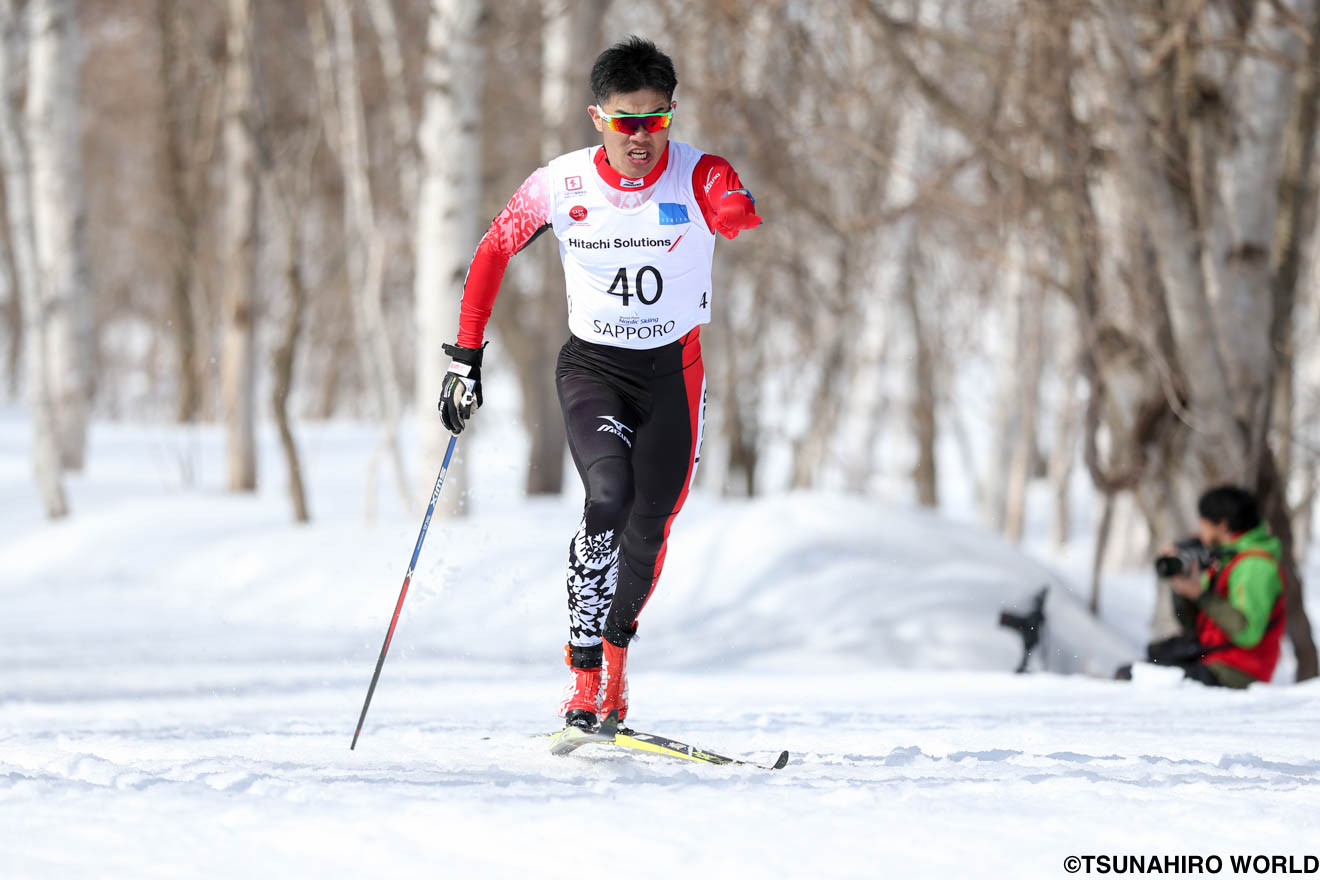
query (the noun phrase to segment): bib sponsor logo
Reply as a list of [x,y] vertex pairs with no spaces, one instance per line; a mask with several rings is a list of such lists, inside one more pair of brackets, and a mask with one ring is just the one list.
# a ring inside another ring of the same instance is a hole
[[582,182],[581,176],[570,176],[565,178],[564,184],[566,190],[573,192],[580,191],[584,188]]
[[662,203],[658,203],[660,225],[680,225],[690,223],[686,205],[679,203]]
[[572,220],[579,222],[585,220],[588,215],[588,211],[583,205],[576,205],[569,209],[569,215]]
[[628,341],[660,339],[673,333],[677,323],[672,320],[664,322],[652,318],[633,323],[638,319],[619,319],[629,323],[607,323],[598,319],[593,320],[593,330],[601,336]]
[[565,245],[572,248],[595,250],[618,248],[670,248],[676,243],[673,239],[636,238],[590,239],[568,238],[563,240]]

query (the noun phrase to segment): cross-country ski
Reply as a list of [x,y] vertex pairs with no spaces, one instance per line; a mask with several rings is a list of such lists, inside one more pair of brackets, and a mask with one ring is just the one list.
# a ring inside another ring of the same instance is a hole
[[789,762],[789,751],[781,751],[773,762],[767,763],[731,758],[666,737],[619,726],[616,719],[609,717],[592,731],[570,726],[549,736],[549,750],[556,755],[569,755],[585,745],[609,746],[660,755],[676,759],[716,765],[740,765],[772,770],[782,769]]

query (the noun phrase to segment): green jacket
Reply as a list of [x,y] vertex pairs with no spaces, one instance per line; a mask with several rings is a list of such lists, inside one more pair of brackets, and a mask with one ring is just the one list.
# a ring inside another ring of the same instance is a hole
[[1227,601],[1212,592],[1210,573],[1202,573],[1201,582],[1204,591],[1197,601],[1198,607],[1222,629],[1234,645],[1248,649],[1259,644],[1266,631],[1274,606],[1282,591],[1277,564],[1281,556],[1281,544],[1277,538],[1269,534],[1268,528],[1264,523],[1240,535],[1232,542],[1219,548],[1226,565],[1228,560],[1246,550],[1264,550],[1272,559],[1251,556],[1241,559],[1230,572]]

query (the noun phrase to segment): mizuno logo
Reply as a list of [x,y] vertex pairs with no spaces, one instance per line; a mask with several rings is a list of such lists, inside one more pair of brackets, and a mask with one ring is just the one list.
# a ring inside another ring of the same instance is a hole
[[611,416],[600,416],[598,418],[608,423],[598,427],[597,431],[611,433],[623,440],[630,449],[633,442],[623,432],[634,433],[633,429],[630,428]]
[[704,185],[704,192],[708,195],[714,183],[720,178],[722,172],[720,170],[712,168],[708,174],[707,180]]

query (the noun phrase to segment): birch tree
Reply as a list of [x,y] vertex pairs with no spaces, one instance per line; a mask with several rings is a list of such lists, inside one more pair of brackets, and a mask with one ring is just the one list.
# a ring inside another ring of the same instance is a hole
[[[542,0],[542,61],[540,100],[543,123],[540,147],[544,163],[563,153],[598,140],[584,105],[589,100],[586,65],[604,48],[601,24],[609,5],[608,0]],[[529,494],[557,494],[562,488],[566,440],[551,368],[568,320],[557,247],[542,245],[540,301],[524,314],[532,316],[528,348],[518,347],[522,357],[533,356],[536,365],[518,365],[523,379],[523,420],[531,436],[526,487]]]
[[[278,335],[271,353],[271,409],[285,461],[294,522],[305,523],[311,519],[299,452],[289,413],[289,402],[294,386],[295,368],[304,334],[310,287],[304,266],[308,249],[303,241],[315,188],[315,158],[323,141],[316,94],[300,94],[296,106],[273,106],[277,99],[267,87],[269,77],[263,76],[258,84],[255,118],[263,187],[282,245],[280,273],[285,294],[283,320],[278,323]],[[293,138],[277,140],[278,118],[292,116],[303,122],[293,129]],[[269,58],[271,46],[267,45],[256,57]],[[270,323],[277,323],[273,314]]]
[[333,26],[333,35],[327,36],[318,7],[313,6],[312,22],[315,61],[327,130],[336,150],[343,179],[343,220],[349,293],[352,302],[359,357],[370,394],[378,407],[382,433],[368,465],[366,491],[366,520],[373,520],[378,470],[386,458],[392,467],[401,499],[407,507],[417,495],[411,492],[399,443],[398,430],[402,407],[393,349],[382,301],[383,279],[388,251],[386,236],[376,217],[361,80],[357,54],[352,9],[347,0],[326,0],[325,7]]
[[187,7],[178,0],[156,0],[156,22],[160,43],[160,77],[164,93],[164,121],[165,185],[173,218],[164,242],[170,253],[169,297],[178,382],[175,416],[179,422],[190,422],[200,417],[203,400],[203,372],[199,347],[196,294],[199,273],[198,246],[201,233],[206,161],[214,147],[215,131],[225,92],[208,81],[203,54],[190,27]]
[[[1318,10],[1309,0],[1292,4],[1253,4],[1244,8],[1215,3],[1189,8],[1152,48],[1138,40],[1132,20],[1109,9],[1099,30],[1104,45],[1092,58],[1103,88],[1118,95],[1104,126],[1120,149],[1119,195],[1133,206],[1126,212],[1142,220],[1166,319],[1171,344],[1147,343],[1166,385],[1169,404],[1193,430],[1181,432],[1186,451],[1177,461],[1175,479],[1186,489],[1146,500],[1155,509],[1214,483],[1237,482],[1259,491],[1275,531],[1285,540],[1285,567],[1296,576],[1286,504],[1277,503],[1281,485],[1268,435],[1274,383],[1273,332],[1291,316],[1274,314],[1281,303],[1272,253],[1280,211],[1279,196],[1292,104],[1292,89],[1305,41],[1296,26],[1299,14],[1312,21]],[[1299,678],[1316,674],[1316,660],[1299,586],[1290,601],[1290,627],[1299,655]],[[1132,91],[1142,73],[1171,83],[1195,82],[1195,89]],[[1151,149],[1158,143],[1173,144],[1168,168]],[[1133,331],[1145,339],[1158,321]]]
[[[480,189],[480,79],[483,61],[481,26],[485,11],[484,0],[432,0],[423,78],[426,85],[418,138],[421,155],[420,192],[417,209],[416,240],[415,308],[418,340],[415,391],[423,467],[430,474],[439,469],[448,438],[435,409],[441,382],[449,361],[441,346],[456,339],[459,300],[463,281],[480,233],[479,203]],[[461,490],[444,493],[436,506],[452,516],[464,509]],[[460,487],[465,483],[461,472],[457,481]]]
[[222,408],[224,412],[229,490],[250,491],[256,488],[257,470],[255,439],[255,260],[257,213],[257,167],[252,114],[254,97],[250,34],[252,0],[228,0],[227,45],[228,54],[225,76],[225,109],[223,129],[225,191],[220,251],[223,282]]
[[23,350],[21,296],[12,267],[13,263],[12,250],[8,238],[7,223],[0,237],[0,242],[3,246],[4,264],[0,280],[5,284],[6,292],[2,307],[8,339],[8,347],[4,354],[5,372],[5,393],[8,398],[17,400],[20,390],[20,365]]
[[82,170],[77,58],[80,54],[76,17],[77,0],[32,0],[28,8],[30,40],[26,113],[36,265],[40,277],[47,316],[44,322],[49,391],[54,413],[61,466],[80,471],[84,463],[93,386],[94,331],[92,297],[86,235],[86,206]]
[[[1315,297],[1310,297],[1311,310],[1303,311],[1302,290],[1315,289],[1314,275],[1319,267],[1314,179],[1317,136],[1320,132],[1320,4],[1311,6],[1305,62],[1297,72],[1290,118],[1286,126],[1279,191],[1280,204],[1276,217],[1270,262],[1274,269],[1271,286],[1274,310],[1270,336],[1274,362],[1271,416],[1275,433],[1274,454],[1264,487],[1265,505],[1283,540],[1289,575],[1285,596],[1289,609],[1302,609],[1288,618],[1287,629],[1299,659],[1299,673],[1320,673],[1320,664],[1305,609],[1300,574],[1295,563],[1306,558],[1317,486],[1317,464],[1320,454],[1313,446],[1301,456],[1294,456],[1294,432],[1302,429],[1316,410],[1315,383],[1307,381],[1307,361],[1299,357],[1302,335],[1294,331],[1294,324],[1313,326],[1320,313]],[[1304,280],[1303,266],[1309,242],[1313,279]],[[1296,503],[1290,503],[1288,492],[1290,480],[1299,487]],[[1299,403],[1296,387],[1312,390],[1308,398]]]
[[[527,252],[511,269],[513,289],[501,295],[511,301],[493,314],[493,323],[503,345],[499,355],[513,363],[522,397],[521,417],[530,441],[525,488],[529,495],[558,493],[562,488],[566,441],[554,383],[554,359],[563,341],[567,315],[558,250],[550,237]],[[539,90],[536,103],[542,120],[539,141],[534,138],[523,152],[529,155],[528,170],[562,153],[594,143],[598,139],[585,108],[590,99],[587,87],[588,63],[602,48],[601,23],[609,5],[607,0],[539,0],[541,35]]]
[[405,197],[400,200],[400,208],[410,229],[415,205],[413,198],[418,186],[418,165],[416,139],[416,125],[411,108],[405,73],[402,47],[392,0],[367,0],[366,7],[377,38],[385,81],[389,126],[394,144],[400,193]]
[[12,0],[0,0],[0,163],[3,167],[6,216],[17,296],[21,298],[27,393],[33,424],[33,466],[35,478],[47,516],[53,519],[66,516],[69,510],[62,482],[55,409],[47,379],[50,367],[48,346],[50,313],[43,301],[37,255],[27,148],[15,110],[14,89],[18,64],[23,53],[26,35]]

